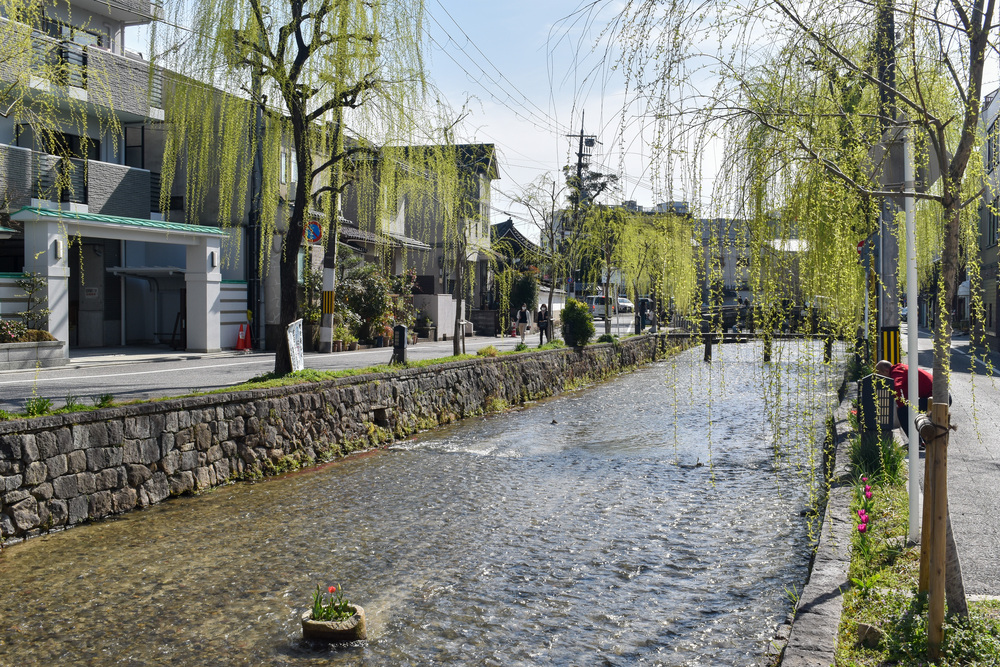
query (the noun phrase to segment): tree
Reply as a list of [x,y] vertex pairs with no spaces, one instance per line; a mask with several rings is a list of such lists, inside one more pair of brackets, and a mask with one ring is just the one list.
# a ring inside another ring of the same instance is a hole
[[555,182],[549,174],[544,174],[510,198],[525,208],[533,225],[539,230],[542,255],[535,260],[542,266],[547,267],[550,283],[550,287],[547,308],[551,314],[554,291],[557,285],[561,285],[563,276],[567,275],[568,265],[567,248],[565,244],[560,242],[559,227],[557,223],[557,209],[562,190],[557,191]]
[[[679,6],[661,13],[652,0],[644,0],[629,8],[620,35],[626,47],[636,46],[625,65],[631,75],[630,89],[665,93],[653,102],[662,137],[668,127],[689,122],[673,112],[691,100],[679,90],[693,90],[696,78],[707,110],[688,126],[694,135],[721,116],[738,129],[731,134],[734,159],[729,192],[761,229],[769,211],[784,211],[783,223],[816,232],[824,225],[854,230],[872,229],[871,209],[900,193],[868,177],[867,148],[878,142],[887,128],[904,128],[916,137],[918,166],[934,156],[943,176],[935,187],[915,195],[939,222],[915,242],[940,254],[933,390],[944,452],[948,442],[948,384],[952,328],[951,310],[962,265],[976,256],[977,204],[982,194],[981,159],[975,150],[978,141],[984,71],[989,59],[996,65],[995,0],[929,3],[913,2],[898,8],[889,0],[864,5],[840,0],[818,3],[792,3],[785,0],[745,0],[723,5],[714,17]],[[845,285],[851,277],[824,269],[821,252],[810,252],[805,261],[828,281]],[[689,54],[719,65],[720,76],[706,86],[704,70],[691,77]],[[817,214],[823,202],[834,202],[849,216],[835,221]],[[710,54],[696,52],[709,36],[733,52]],[[954,611],[964,609],[964,598],[949,585],[949,607]],[[848,253],[844,242],[832,254],[842,266]],[[771,50],[760,49],[759,34],[767,34]],[[793,219],[789,213],[796,208],[810,215]],[[932,627],[932,653],[940,638]],[[839,183],[836,189],[826,187],[831,179]],[[857,318],[857,308],[842,315]]]
[[617,305],[612,306],[617,300],[617,291],[612,289],[612,281],[615,269],[619,267],[622,251],[622,241],[630,216],[624,209],[601,206],[588,207],[583,224],[584,230],[584,246],[592,261],[592,270],[599,275],[603,284],[603,294],[605,298],[605,333],[611,334],[611,312]]
[[[373,169],[374,158],[400,160],[401,151],[388,145],[405,137],[418,123],[410,116],[424,90],[421,54],[423,4],[418,0],[379,0],[359,2],[340,0],[200,0],[195,9],[193,31],[167,39],[169,61],[188,78],[174,83],[182,89],[168,110],[173,131],[168,140],[163,192],[169,193],[173,174],[170,157],[183,160],[188,179],[189,217],[197,217],[214,184],[222,224],[239,224],[245,209],[247,176],[252,163],[245,144],[257,88],[250,80],[257,76],[270,107],[265,138],[261,246],[267,249],[276,233],[282,242],[279,266],[281,331],[295,319],[297,300],[297,261],[307,216],[320,218],[327,227],[324,242],[338,235],[340,196],[347,182],[360,171]],[[279,339],[274,371],[280,375],[292,370],[287,342],[283,334]],[[373,197],[365,204],[377,210],[395,197]],[[260,266],[251,268],[263,273],[267,269],[263,256]],[[347,137],[348,123],[359,136]]]

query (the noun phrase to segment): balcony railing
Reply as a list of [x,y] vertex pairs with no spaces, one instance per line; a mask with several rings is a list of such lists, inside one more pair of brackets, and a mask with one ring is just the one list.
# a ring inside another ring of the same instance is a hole
[[34,170],[35,198],[43,200],[87,204],[88,198],[85,160],[73,158],[67,158],[41,153],[34,153]]
[[32,43],[33,59],[35,71],[52,78],[52,82],[57,85],[81,88],[86,88],[87,82],[87,54],[85,49],[79,45],[65,41],[58,41],[36,36]]

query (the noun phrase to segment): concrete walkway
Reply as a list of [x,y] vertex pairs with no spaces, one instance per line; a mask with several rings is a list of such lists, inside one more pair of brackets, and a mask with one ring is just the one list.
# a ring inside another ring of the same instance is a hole
[[[997,555],[1000,551],[1000,495],[997,491],[1000,477],[1000,354],[976,352],[976,360],[970,354],[969,336],[956,336],[952,344],[950,390],[952,395],[951,420],[958,430],[951,433],[948,450],[948,491],[951,520],[962,566],[966,593],[970,596],[1000,597],[1000,570],[997,566]],[[930,331],[920,330],[919,365],[929,371],[933,368],[933,342]],[[905,350],[906,331],[903,336]]]

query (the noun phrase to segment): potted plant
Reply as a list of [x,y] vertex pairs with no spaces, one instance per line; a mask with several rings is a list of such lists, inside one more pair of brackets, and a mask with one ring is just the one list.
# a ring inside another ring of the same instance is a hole
[[349,342],[350,338],[352,337],[347,327],[341,324],[335,327],[332,335],[333,337],[332,346],[334,352],[339,352],[343,350],[346,342]]
[[358,641],[367,639],[365,613],[362,607],[351,603],[344,597],[342,589],[337,586],[329,586],[326,594],[318,585],[313,595],[311,608],[302,614],[301,619],[304,639],[341,643]]

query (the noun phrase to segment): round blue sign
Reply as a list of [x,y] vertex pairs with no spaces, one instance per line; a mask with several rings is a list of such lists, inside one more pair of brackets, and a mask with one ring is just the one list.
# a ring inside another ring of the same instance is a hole
[[318,221],[310,221],[306,224],[305,231],[306,239],[311,243],[319,243],[322,239],[322,227]]

